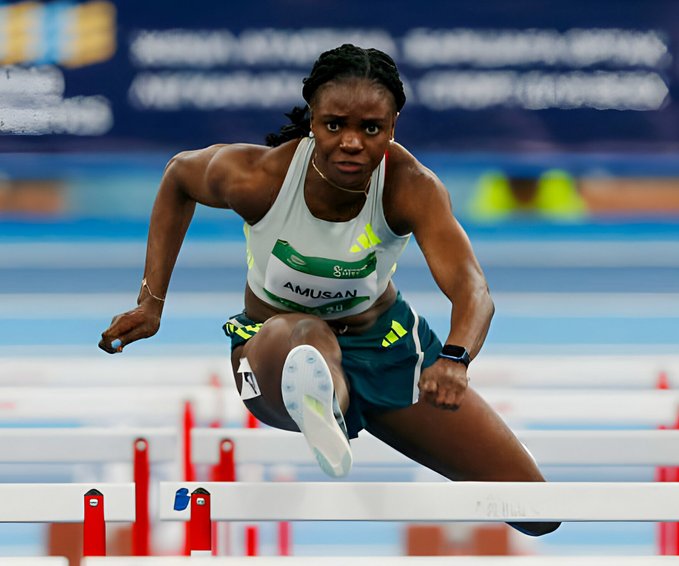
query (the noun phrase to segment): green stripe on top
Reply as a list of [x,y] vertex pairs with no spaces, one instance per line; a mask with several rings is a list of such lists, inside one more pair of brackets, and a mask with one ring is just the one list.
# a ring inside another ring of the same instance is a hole
[[331,279],[360,279],[368,276],[375,271],[377,262],[375,251],[369,253],[365,258],[357,261],[343,261],[324,258],[304,256],[295,250],[287,241],[277,240],[271,253],[286,265],[298,272]]

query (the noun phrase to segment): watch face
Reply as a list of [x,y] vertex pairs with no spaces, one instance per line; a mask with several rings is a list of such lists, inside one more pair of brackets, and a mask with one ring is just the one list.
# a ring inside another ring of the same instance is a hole
[[459,358],[462,358],[467,352],[465,348],[461,346],[452,345],[446,344],[442,349],[442,354]]

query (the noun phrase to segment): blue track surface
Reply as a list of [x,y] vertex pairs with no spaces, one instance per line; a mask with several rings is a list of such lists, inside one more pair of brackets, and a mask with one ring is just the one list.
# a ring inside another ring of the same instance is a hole
[[[679,243],[679,224],[670,221],[661,223],[616,224],[612,223],[565,226],[521,224],[497,227],[469,227],[472,242],[485,252],[479,256],[499,307],[485,346],[484,354],[528,352],[631,352],[643,347],[644,352],[679,353],[679,271],[676,260],[659,255],[656,262],[640,253],[621,264],[600,266],[590,259],[599,246],[632,246],[646,242]],[[113,315],[134,305],[143,263],[143,244],[147,228],[145,221],[78,220],[54,222],[29,222],[14,220],[0,223],[0,253],[4,259],[0,267],[0,356],[54,354],[60,351],[108,358],[95,347],[100,334]],[[241,239],[240,222],[197,221],[189,233],[188,243],[211,247],[198,263],[181,256],[173,280],[161,332],[152,340],[129,347],[126,355],[198,352],[225,356],[229,346],[220,328],[226,317],[241,309],[240,300],[245,274],[241,249],[230,244]],[[656,528],[651,524],[572,524],[567,525],[541,544],[545,552],[596,552],[602,543],[615,545],[617,553],[653,552]],[[400,553],[401,527],[389,524],[295,524],[296,553],[307,554],[318,546],[348,539],[363,552]],[[447,333],[449,308],[437,289],[415,248],[398,268],[395,280],[400,289],[439,334]],[[583,266],[576,263],[538,265],[518,253],[536,242],[553,246],[554,255],[578,245],[583,252]],[[38,544],[39,530],[28,526],[0,526],[0,555],[13,544]],[[509,242],[518,258],[516,264],[495,247]],[[40,256],[48,244],[64,244],[58,256]],[[181,298],[189,296],[200,299],[192,311],[181,307]],[[633,478],[652,476],[648,469]],[[199,298],[217,296],[217,303]],[[551,479],[563,479],[556,470]],[[125,252],[130,243],[135,251]]]

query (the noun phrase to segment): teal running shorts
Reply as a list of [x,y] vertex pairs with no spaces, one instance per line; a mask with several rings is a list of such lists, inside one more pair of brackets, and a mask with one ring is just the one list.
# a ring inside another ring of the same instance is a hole
[[[368,331],[359,335],[337,335],[342,354],[342,365],[349,383],[350,395],[350,404],[345,418],[350,438],[355,438],[366,425],[366,416],[373,412],[379,412],[408,407],[417,400],[419,392],[417,386],[421,371],[435,362],[443,346],[424,318],[419,317],[398,292],[396,301],[376,322]],[[254,322],[241,312],[223,325],[223,330],[231,339],[232,350],[243,344],[258,332],[263,324]]]

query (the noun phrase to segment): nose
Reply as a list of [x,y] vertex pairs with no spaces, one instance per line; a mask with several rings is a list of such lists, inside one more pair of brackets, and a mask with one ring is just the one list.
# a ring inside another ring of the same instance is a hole
[[358,133],[353,131],[348,130],[343,133],[340,143],[340,149],[347,152],[354,153],[361,151],[363,149],[363,145],[361,137]]

